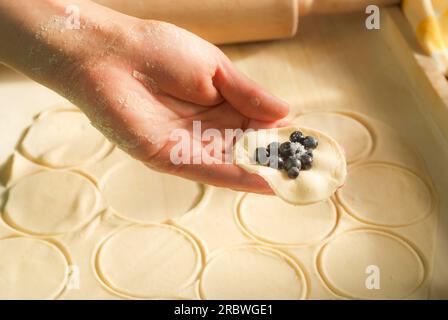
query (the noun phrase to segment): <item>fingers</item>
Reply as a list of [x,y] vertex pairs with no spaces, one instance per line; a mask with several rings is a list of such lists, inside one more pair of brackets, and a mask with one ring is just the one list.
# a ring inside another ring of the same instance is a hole
[[248,173],[241,168],[233,164],[212,164],[192,165],[179,166],[174,172],[168,172],[175,175],[202,183],[220,187],[230,188],[237,191],[249,192],[270,195],[274,194],[272,190],[266,181],[258,175]]
[[224,98],[237,110],[246,117],[263,121],[274,121],[286,117],[289,111],[289,107],[287,103],[274,96],[262,88],[256,83],[237,70],[225,57],[222,64],[218,69],[213,80],[214,84]]

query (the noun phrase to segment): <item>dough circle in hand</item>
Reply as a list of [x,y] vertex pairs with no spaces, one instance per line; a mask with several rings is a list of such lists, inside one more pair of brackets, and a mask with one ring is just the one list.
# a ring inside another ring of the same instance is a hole
[[[304,205],[326,200],[344,183],[346,175],[346,161],[343,151],[337,142],[326,134],[320,131],[308,128],[298,127],[286,127],[282,128],[253,131],[248,131],[236,142],[235,147],[234,155],[237,165],[250,173],[260,175],[269,185],[276,195],[287,202],[294,204]],[[254,160],[255,149],[258,147],[265,147],[270,143],[276,141],[282,143],[288,141],[290,134],[298,129],[305,135],[315,136],[319,140],[319,145],[313,152],[314,156],[313,167],[309,170],[301,170],[298,179],[293,179],[289,178],[285,170],[279,170],[257,164]]]
[[239,222],[245,231],[258,240],[269,243],[287,245],[300,245],[312,243],[325,237],[332,231],[336,224],[337,220],[337,213],[336,208],[332,201],[328,200],[309,205],[299,206],[292,205],[281,200],[276,197],[254,194],[246,194],[241,201],[238,210],[238,218]]
[[55,298],[62,292],[67,280],[68,263],[65,257],[57,247],[49,242],[40,239],[36,239],[20,237],[13,237],[0,240],[0,299],[48,299]]
[[110,173],[106,178],[103,188],[103,193],[109,205],[120,215],[128,219],[139,222],[161,222],[181,216],[196,206],[202,198],[204,190],[202,185],[192,181],[184,179],[171,175],[160,173],[152,170],[138,161],[134,160],[130,160],[121,164]]
[[9,189],[7,200],[4,212],[4,218],[6,222],[15,228],[28,233],[42,235],[51,235],[64,233],[70,231],[75,230],[88,221],[94,214],[97,207],[98,199],[98,193],[96,188],[93,183],[82,175],[69,171],[52,171],[44,170],[21,179]]
[[432,194],[427,185],[415,174],[404,168],[390,164],[372,162],[353,167],[349,172],[346,184],[338,192],[338,197],[341,203],[350,214],[362,221],[368,223],[387,226],[401,226],[411,224],[425,217],[431,212],[432,206]]
[[[324,281],[334,293],[347,298],[374,299],[398,299],[407,297],[415,291],[423,281],[425,273],[423,262],[415,250],[403,240],[392,234],[375,230],[356,230],[343,233],[337,236],[323,246],[318,256],[317,265],[319,273]],[[373,289],[377,278],[379,289]]]
[[295,119],[294,124],[301,126],[313,128],[324,132],[334,138],[343,148],[348,162],[354,162],[369,154],[373,146],[373,139],[368,129],[360,122],[354,118],[343,114],[332,112],[314,112],[304,114]]
[[101,156],[105,154],[113,147],[90,123],[86,116],[80,112],[75,110],[68,110],[51,113],[40,118],[30,127],[21,143],[21,150],[24,155],[33,161],[40,164],[55,168],[78,166],[96,160]]
[[200,291],[203,299],[230,299],[234,300],[244,299],[242,300],[251,299],[257,300],[262,299],[301,299],[305,298],[307,289],[305,276],[299,266],[289,257],[277,250],[264,247],[255,246],[227,249],[220,252],[209,261],[204,269],[200,281]]
[[169,225],[134,225],[118,232],[109,237],[100,248],[97,255],[97,272],[106,285],[115,291],[127,296],[139,298],[152,298],[171,297],[175,296],[195,279],[200,270],[202,263],[202,254],[197,244],[192,237],[180,229]]

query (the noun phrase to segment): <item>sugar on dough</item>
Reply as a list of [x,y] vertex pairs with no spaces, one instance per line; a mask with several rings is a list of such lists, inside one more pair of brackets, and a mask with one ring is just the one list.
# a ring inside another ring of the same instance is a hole
[[[99,160],[83,156],[82,165],[72,171],[65,168],[56,170],[42,164],[36,173],[20,174],[5,191],[10,195],[2,213],[3,219],[11,228],[30,235],[46,235],[66,241],[67,252],[87,261],[92,269],[82,268],[82,274],[93,272],[93,283],[83,279],[81,292],[74,296],[138,298],[270,299],[275,298],[296,299],[307,298],[315,292],[314,282],[309,290],[309,275],[317,272],[333,297],[356,298],[400,298],[409,296],[421,284],[426,273],[418,253],[402,239],[388,232],[364,230],[339,234],[338,227],[342,202],[354,217],[369,224],[393,226],[418,221],[427,214],[427,190],[420,175],[392,164],[383,164],[364,171],[365,161],[351,165],[346,185],[336,193],[338,197],[307,205],[295,206],[276,197],[246,194],[237,202],[236,193],[226,190],[210,190],[216,197],[206,197],[204,187],[194,182],[155,172],[134,160],[109,154]],[[58,247],[49,242],[21,237],[20,243],[6,246],[0,239],[0,253],[10,259],[0,261],[0,266],[8,270],[5,287],[11,286],[12,272],[24,265],[32,269],[38,261],[42,275],[33,290],[20,283],[9,295],[0,290],[0,297],[46,298],[73,297],[73,291],[64,291],[66,260]],[[316,152],[318,179],[332,177],[328,168],[344,169],[337,144],[318,131],[303,128],[304,133],[318,136],[321,144]],[[386,202],[397,208],[399,199],[391,199],[376,189],[377,202],[358,201],[369,194],[368,184],[377,184],[377,178],[390,183],[384,192],[397,189],[404,183],[415,196],[408,211],[388,212]],[[365,266],[376,263],[380,266],[383,278],[391,276],[394,281],[383,283],[381,293],[366,292],[360,285],[365,285]],[[379,155],[398,153],[397,159],[413,160],[411,153],[385,147],[381,139]],[[219,245],[207,250],[209,234],[222,227],[226,225]],[[97,211],[97,202],[102,197],[115,214],[92,218]],[[293,254],[297,248],[304,250],[318,249],[321,241],[325,243],[315,260],[315,250],[309,260]],[[297,190],[295,185],[285,194],[282,186],[292,181],[276,176],[277,191],[284,198]],[[16,253],[24,252],[22,246],[43,254],[30,260],[17,258]],[[206,219],[217,206],[224,208],[218,219]],[[186,222],[207,221],[202,229]],[[322,192],[317,188],[319,195],[328,197],[334,190]],[[79,172],[85,172],[95,178],[95,183]],[[402,273],[397,270],[397,265],[408,265]],[[85,224],[87,232],[75,232]],[[353,125],[349,131],[357,132],[359,127]],[[282,132],[285,141],[291,131]],[[232,199],[238,204],[232,213]],[[96,164],[92,167],[85,166],[90,160]],[[26,171],[24,162],[18,169]],[[153,224],[170,220],[170,224]],[[27,281],[28,273],[23,273],[23,279]],[[364,150],[360,145],[353,150]],[[307,198],[309,194],[299,188]],[[240,243],[239,247],[228,247]]]
[[159,173],[148,168],[141,163],[134,160],[127,160],[120,164],[109,173],[104,180],[102,189],[105,198],[107,202],[117,214],[134,221],[143,222],[163,222],[181,216],[197,205],[200,201],[204,192],[204,187],[198,183],[171,175]]
[[31,125],[21,142],[20,149],[25,156],[37,163],[56,168],[79,166],[97,159],[108,152],[112,146],[90,123],[86,116],[78,110],[57,110],[43,114]]
[[246,194],[241,200],[237,212],[237,217],[244,231],[260,241],[274,244],[291,245],[301,245],[313,243],[326,237],[333,229],[336,225],[337,221],[337,214],[336,207],[332,200],[328,199],[317,203],[301,206],[296,206],[281,200],[278,197],[253,194]]
[[[308,128],[300,127],[285,127],[283,128],[253,131],[248,131],[236,142],[234,153],[235,160],[238,165],[248,172],[259,175],[264,178],[277,196],[289,203],[302,205],[314,203],[328,199],[337,189],[343,185],[346,175],[346,161],[343,151],[337,142],[326,134],[320,131]],[[319,140],[319,145],[314,151],[313,167],[305,172],[303,169],[297,179],[289,179],[285,171],[259,165],[254,162],[254,155],[256,147],[265,146],[274,141],[281,142],[288,141],[291,133],[296,130],[300,130],[306,135],[310,135],[315,137]]]

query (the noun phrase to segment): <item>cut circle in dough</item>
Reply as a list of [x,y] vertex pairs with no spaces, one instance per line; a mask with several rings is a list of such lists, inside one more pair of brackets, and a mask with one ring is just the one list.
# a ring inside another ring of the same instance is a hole
[[21,179],[9,189],[3,217],[6,222],[14,228],[27,233],[39,235],[54,235],[69,232],[77,229],[91,219],[97,208],[98,202],[98,192],[95,186],[90,180],[79,174],[69,171],[51,171],[45,170],[25,177]]
[[344,114],[333,112],[312,112],[298,116],[293,122],[298,125],[317,129],[326,133],[335,139],[344,149],[346,157],[348,162],[354,162],[369,154],[373,146],[373,141],[372,136],[367,127],[354,118]]
[[302,270],[295,261],[280,251],[269,248],[257,246],[244,247],[225,249],[214,256],[207,264],[204,269],[200,279],[200,295],[205,299],[259,300],[272,299],[302,299],[306,298],[307,292],[307,281]]
[[195,207],[200,201],[204,192],[204,188],[201,184],[174,176],[157,172],[149,168],[138,161],[133,160],[123,162],[111,171],[107,176],[103,184],[103,193],[108,203],[117,214],[127,219],[138,222],[163,222],[181,216]]
[[353,216],[363,222],[373,224],[385,226],[402,226],[414,223],[424,218],[431,212],[433,200],[432,194],[426,183],[422,179],[412,172],[407,169],[395,165],[383,163],[371,162],[352,167],[349,171],[346,184],[337,192],[338,198],[345,209]]
[[[317,268],[322,278],[331,291],[342,297],[360,299],[396,299],[405,298],[412,294],[423,282],[425,275],[424,265],[418,253],[404,240],[390,233],[376,230],[360,229],[342,233],[325,244],[321,249],[317,258]],[[375,289],[376,284],[380,289]]]
[[[304,205],[326,200],[344,183],[346,175],[346,161],[343,151],[337,142],[326,134],[320,131],[308,128],[300,127],[285,127],[281,128],[253,131],[248,131],[236,142],[235,147],[234,156],[236,164],[248,172],[259,175],[267,182],[277,196],[289,203]],[[305,172],[303,169],[297,179],[290,179],[284,170],[279,170],[264,166],[255,163],[254,156],[256,148],[261,146],[265,147],[271,142],[276,141],[281,143],[289,140],[290,133],[300,129],[305,135],[310,135],[315,137],[319,140],[319,145],[313,152],[314,156],[313,167]]]
[[330,199],[309,205],[299,206],[292,205],[272,196],[252,194],[246,194],[242,199],[238,208],[237,217],[242,228],[254,238],[264,242],[283,245],[303,245],[315,242],[327,236],[334,228],[337,222],[337,214],[336,207]]
[[26,133],[20,145],[20,149],[25,156],[36,163],[54,168],[64,168],[82,165],[97,160],[111,150],[112,146],[90,123],[87,117],[79,111],[73,110],[64,110],[50,113],[36,120]]
[[169,225],[134,225],[117,232],[108,238],[99,248],[96,259],[96,266],[97,272],[103,282],[114,291],[126,296],[138,298],[155,298],[176,296],[180,291],[192,283],[197,276],[202,266],[202,253],[196,241],[188,234],[179,228]]
[[0,281],[0,299],[49,299],[56,298],[63,290],[67,281],[67,277],[68,263],[66,258],[56,245],[40,239],[36,239],[21,237],[13,237],[0,240],[0,268],[1,272]]

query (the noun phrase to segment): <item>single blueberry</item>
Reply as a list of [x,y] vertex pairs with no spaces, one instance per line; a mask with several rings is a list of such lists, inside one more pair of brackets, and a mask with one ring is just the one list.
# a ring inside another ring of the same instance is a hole
[[303,170],[307,170],[311,169],[313,161],[313,157],[308,154],[303,154],[300,158],[301,166],[302,164],[301,169]]
[[318,140],[314,137],[310,136],[306,136],[303,140],[303,146],[307,149],[315,149],[318,145]]
[[255,159],[257,163],[264,165],[268,163],[268,157],[266,148],[262,147],[257,147],[255,151]]
[[267,151],[269,156],[273,155],[278,156],[279,156],[279,149],[280,143],[278,142],[271,142],[267,147]]
[[284,160],[280,157],[273,155],[272,154],[269,158],[269,164],[268,162],[269,167],[273,168],[274,169],[283,169],[284,165]]
[[292,133],[291,134],[289,138],[289,139],[291,142],[302,143],[303,137],[304,137],[302,132],[297,130]]
[[295,167],[299,169],[300,171],[301,167],[301,161],[296,157],[292,156],[294,157],[290,157],[285,160],[284,167],[287,170],[291,169],[289,168]]
[[291,142],[288,141],[283,143],[279,146],[279,150],[280,156],[284,158],[285,159],[295,154],[295,152],[296,148],[293,146]]
[[300,171],[297,167],[293,167],[291,168],[287,171],[288,177],[292,179],[296,179],[299,175]]

